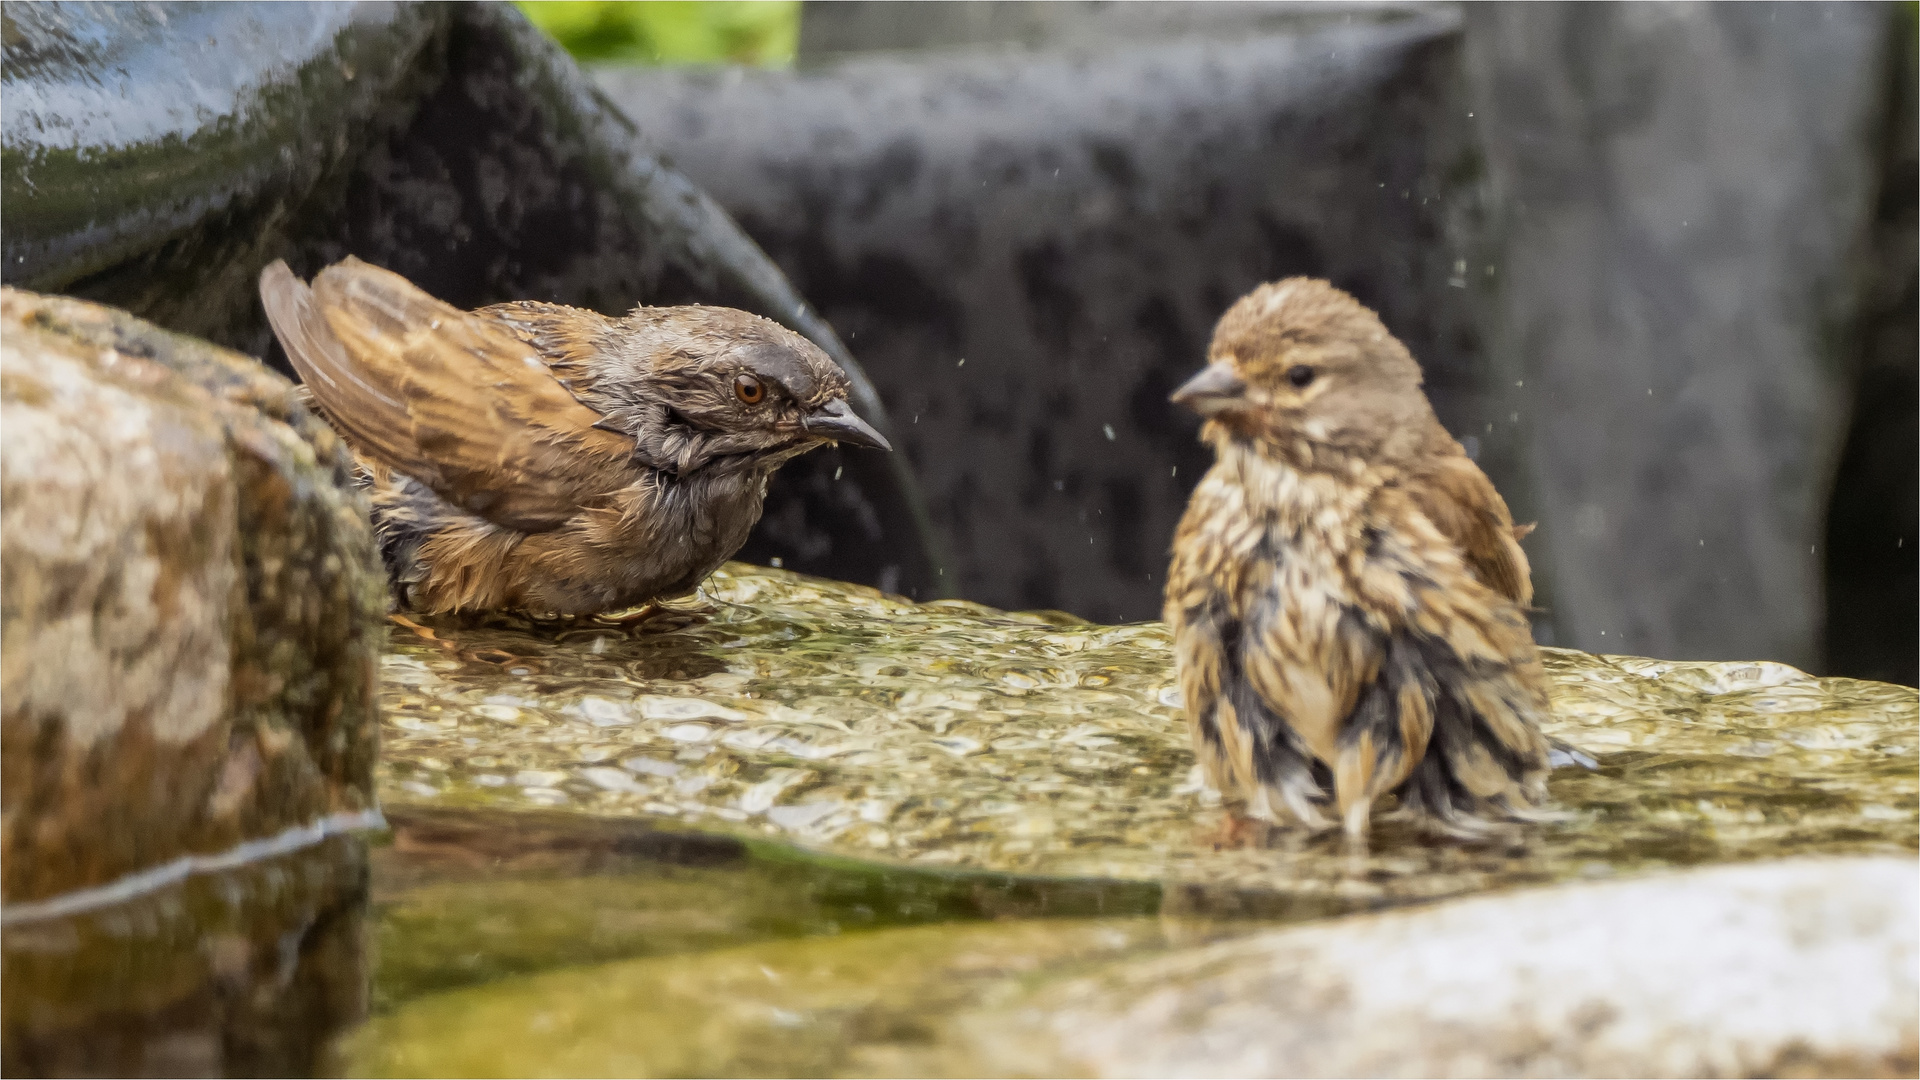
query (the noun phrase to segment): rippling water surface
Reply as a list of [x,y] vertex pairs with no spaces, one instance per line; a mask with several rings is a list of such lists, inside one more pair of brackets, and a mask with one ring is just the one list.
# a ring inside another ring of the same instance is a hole
[[703,597],[624,626],[599,621],[539,628],[503,622],[396,629],[387,663],[387,805],[558,808],[786,840],[815,851],[913,866],[1203,883],[1256,893],[1380,900],[1595,873],[1635,866],[1914,844],[1916,693],[1884,684],[1818,678],[1772,663],[1689,664],[1548,650],[1556,736],[1591,755],[1599,769],[1560,768],[1551,785],[1563,821],[1481,849],[1419,844],[1387,822],[1367,871],[1358,875],[1330,842],[1235,831],[1194,781],[1164,625],[1097,626],[1050,614],[1011,614],[957,601],[918,605],[862,588],[733,564],[712,579]]

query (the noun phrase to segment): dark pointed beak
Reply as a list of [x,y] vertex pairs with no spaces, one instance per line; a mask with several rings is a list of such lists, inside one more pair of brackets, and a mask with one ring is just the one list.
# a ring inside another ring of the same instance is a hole
[[880,433],[855,414],[844,400],[835,399],[816,409],[804,419],[803,426],[809,434],[843,443],[891,451],[891,445]]
[[1212,416],[1237,404],[1247,388],[1245,383],[1227,364],[1215,363],[1204,369],[1174,391],[1170,398],[1173,403],[1184,406],[1203,416]]

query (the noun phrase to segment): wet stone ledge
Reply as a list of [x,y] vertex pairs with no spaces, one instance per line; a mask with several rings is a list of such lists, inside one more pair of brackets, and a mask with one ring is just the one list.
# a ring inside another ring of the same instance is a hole
[[926,868],[1161,882],[1171,909],[1305,917],[1511,885],[1608,876],[1651,868],[1816,853],[1911,854],[1916,845],[1916,691],[1892,685],[1811,677],[1778,663],[1677,663],[1548,649],[1556,736],[1592,755],[1599,768],[1562,767],[1550,782],[1560,820],[1478,848],[1420,843],[1388,815],[1366,870],[1355,874],[1330,839],[1236,831],[1194,782],[1162,624],[1101,626],[1050,613],[1008,613],[954,600],[919,605],[869,589],[729,563],[695,599],[625,621],[426,620],[395,631],[383,665],[383,800],[392,808],[554,809],[791,843],[821,854]]

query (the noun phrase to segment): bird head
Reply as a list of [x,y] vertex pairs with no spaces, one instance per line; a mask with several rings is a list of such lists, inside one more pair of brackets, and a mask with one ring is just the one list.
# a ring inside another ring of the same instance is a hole
[[821,349],[802,336],[770,320],[734,309],[698,305],[661,308],[640,307],[616,323],[601,354],[604,366],[593,381],[609,415],[624,431],[637,432],[642,451],[681,474],[723,458],[762,467],[773,466],[828,441],[891,450],[889,442],[848,406],[848,376]]
[[1300,464],[1332,458],[1380,461],[1418,454],[1436,422],[1422,388],[1422,372],[1404,345],[1389,333],[1374,312],[1322,279],[1291,278],[1260,286],[1234,304],[1219,320],[1209,350],[1209,365],[1175,391],[1171,399],[1207,418],[1202,436],[1219,447],[1232,441],[1276,446]]

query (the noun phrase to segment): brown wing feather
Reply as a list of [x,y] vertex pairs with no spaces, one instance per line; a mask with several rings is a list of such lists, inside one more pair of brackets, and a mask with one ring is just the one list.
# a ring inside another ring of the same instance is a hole
[[494,321],[525,344],[534,348],[564,386],[574,393],[592,388],[593,361],[599,345],[583,328],[603,329],[608,321],[597,312],[563,305],[532,301],[520,301],[494,305],[476,310],[474,314]]
[[419,480],[449,502],[511,529],[533,533],[558,527],[581,509],[631,481],[632,439],[594,427],[602,415],[579,402],[508,328],[482,314],[463,312],[428,295],[397,275],[351,258],[320,273],[310,291],[279,263],[262,274],[262,293],[277,334],[325,412],[363,455]]
[[[405,430],[405,404],[381,386],[367,380],[334,335],[316,306],[312,291],[279,259],[263,270],[259,287],[268,320],[309,394],[356,449],[383,458],[389,455],[379,452],[387,433]],[[420,462],[418,478],[432,484],[438,473],[428,463]]]
[[1533,593],[1528,560],[1517,539],[1527,531],[1515,527],[1505,502],[1479,467],[1462,454],[1438,455],[1406,489],[1415,504],[1434,526],[1460,549],[1467,564],[1482,583],[1523,607],[1530,605]]

